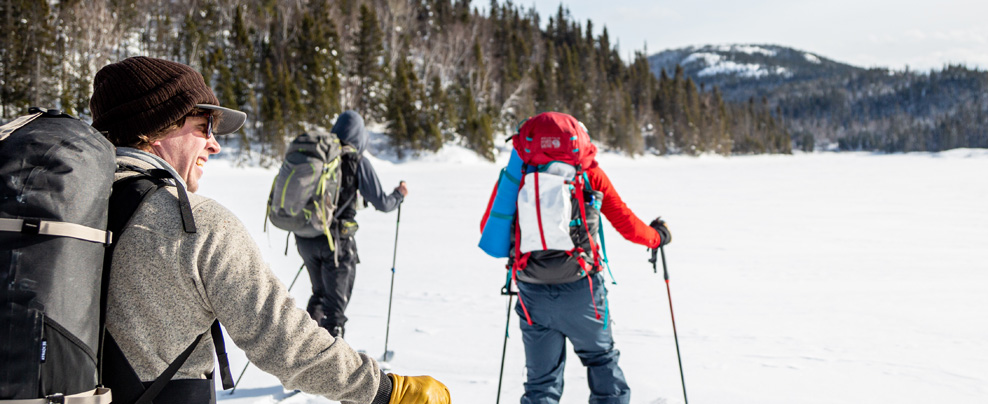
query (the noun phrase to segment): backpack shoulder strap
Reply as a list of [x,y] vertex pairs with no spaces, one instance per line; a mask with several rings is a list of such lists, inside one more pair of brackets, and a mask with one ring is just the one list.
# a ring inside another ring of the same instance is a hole
[[[100,310],[99,361],[102,366],[104,352],[103,348],[105,337],[105,326],[109,283],[111,274],[112,260],[113,253],[125,226],[141,204],[165,184],[162,180],[153,180],[140,174],[119,180],[114,183],[113,190],[109,199],[108,219],[107,228],[112,235],[112,241],[105,251],[100,296]],[[102,371],[100,370],[100,382],[102,386]]]
[[[168,388],[168,384],[174,376],[192,354],[201,341],[205,334],[198,335],[192,343],[180,354],[169,365],[149,386],[143,383],[111,335],[107,333],[107,338],[105,342],[106,358],[106,368],[108,375],[108,384],[114,395],[114,402],[129,404],[152,404],[154,399],[163,391]],[[232,383],[232,377],[226,374],[223,381],[224,389],[229,389],[227,379]],[[219,324],[216,320],[210,329],[214,336],[219,328]],[[228,373],[229,367],[227,363],[226,368]],[[210,387],[212,386],[210,377]]]
[[[108,230],[112,231],[113,239],[105,252],[100,301],[99,370],[99,386],[103,385],[103,366],[106,362],[119,391],[118,395],[133,395],[139,403],[150,403],[161,391],[182,366],[204,336],[198,336],[146,390],[117,344],[105,329],[107,302],[113,252],[124,229],[139,206],[158,190],[168,185],[165,179],[174,177],[167,171],[158,169],[144,170],[121,166],[118,170],[137,171],[138,174],[115,181],[109,202]],[[234,387],[221,329],[218,321],[214,321],[210,330],[218,358],[224,390]],[[196,229],[185,187],[178,186],[183,227],[187,233],[195,233]]]
[[[191,355],[205,334],[200,334],[168,367],[141,395],[135,404],[153,404],[153,400],[164,390],[167,384]],[[230,373],[221,330],[218,321],[214,321],[210,330],[220,363],[221,374],[224,390],[227,390],[233,387],[232,375]]]
[[211,334],[220,369],[220,373],[223,390],[228,390],[234,388],[235,384],[232,378],[228,357],[225,347],[225,343],[221,327],[218,320],[211,325]]

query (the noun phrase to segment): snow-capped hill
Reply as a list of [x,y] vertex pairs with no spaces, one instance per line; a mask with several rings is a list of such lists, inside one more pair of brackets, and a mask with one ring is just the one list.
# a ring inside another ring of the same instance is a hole
[[786,83],[809,80],[845,74],[862,69],[832,60],[814,53],[776,45],[730,44],[726,45],[709,45],[668,50],[649,56],[652,72],[658,76],[663,69],[671,78],[675,73],[677,66],[681,66],[686,77],[691,77],[700,84],[725,88],[775,86]]
[[719,54],[706,52],[692,53],[680,63],[686,66],[699,64],[704,67],[697,72],[697,76],[703,77],[721,74],[734,74],[738,76],[758,78],[771,75],[789,76],[792,74],[786,68],[778,66],[767,66],[754,63],[740,63],[730,60]]
[[779,77],[790,78],[800,75],[808,75],[817,76],[832,71],[842,71],[855,68],[849,65],[833,61],[816,54],[791,48],[773,45],[732,44],[734,45],[708,45],[700,47],[689,47],[664,51],[648,57],[653,71],[657,74],[664,68],[669,76],[674,73],[676,65],[682,66],[687,76],[705,77],[728,76],[747,78]]

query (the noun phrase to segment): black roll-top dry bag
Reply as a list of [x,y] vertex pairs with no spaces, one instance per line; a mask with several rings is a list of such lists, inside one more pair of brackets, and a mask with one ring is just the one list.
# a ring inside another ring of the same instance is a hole
[[80,120],[54,110],[31,109],[31,113],[0,127],[0,399],[31,399],[61,394],[70,395],[93,390],[97,385],[96,357],[99,335],[100,288],[105,246],[109,239],[107,231],[107,205],[115,168],[114,148],[99,132]]

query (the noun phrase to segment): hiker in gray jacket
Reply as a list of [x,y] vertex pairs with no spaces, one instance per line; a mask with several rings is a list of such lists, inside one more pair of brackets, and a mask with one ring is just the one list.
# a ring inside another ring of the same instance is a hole
[[[429,376],[386,375],[372,357],[355,352],[344,340],[330,336],[297,307],[284,286],[269,269],[254,241],[234,214],[215,201],[191,193],[183,210],[183,194],[196,191],[210,156],[221,150],[214,136],[228,134],[242,127],[246,114],[218,106],[218,101],[199,73],[185,65],[155,58],[134,57],[103,67],[94,78],[94,93],[90,102],[94,125],[117,147],[119,179],[143,170],[160,169],[172,174],[171,184],[141,203],[114,246],[108,292],[106,330],[145,387],[201,335],[201,340],[159,397],[172,397],[154,402],[208,403],[216,400],[211,386],[203,392],[183,391],[193,381],[212,378],[214,345],[209,330],[216,320],[223,324],[230,337],[255,365],[278,378],[288,389],[298,389],[345,403],[400,404],[450,403],[447,387]],[[193,216],[195,232],[190,232],[183,225],[183,213]]]
[[338,117],[331,130],[344,145],[352,146],[357,151],[342,154],[342,181],[340,188],[337,217],[330,225],[330,233],[334,240],[335,250],[331,247],[325,234],[314,237],[303,237],[296,234],[296,245],[309,274],[312,287],[312,294],[306,311],[334,336],[343,338],[347,319],[344,313],[352,294],[359,257],[354,236],[358,227],[355,217],[357,209],[363,204],[360,197],[380,211],[389,212],[397,208],[409,192],[403,180],[390,194],[385,192],[370,161],[360,157],[367,146],[369,136],[361,116],[354,111],[347,110]]

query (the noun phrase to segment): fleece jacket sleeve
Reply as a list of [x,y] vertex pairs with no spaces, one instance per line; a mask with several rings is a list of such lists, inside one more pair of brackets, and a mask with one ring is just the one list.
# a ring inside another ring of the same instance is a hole
[[608,220],[624,238],[634,243],[644,245],[651,248],[656,248],[660,243],[660,236],[658,232],[643,222],[627,207],[602,169],[595,164],[586,171],[592,188],[604,194],[601,211]]
[[358,165],[357,171],[359,191],[366,201],[370,202],[378,211],[389,212],[397,208],[399,204],[403,201],[403,195],[396,190],[387,195],[383,189],[375,170],[369,161],[365,158],[361,158]]
[[370,404],[380,393],[383,375],[374,359],[354,351],[343,339],[335,338],[317,325],[289,294],[286,287],[267,266],[257,246],[241,222],[227,209],[211,200],[194,207],[198,230],[194,236],[196,248],[187,250],[198,269],[204,301],[227,330],[230,337],[259,368],[275,376],[289,389],[298,389],[345,403]]

